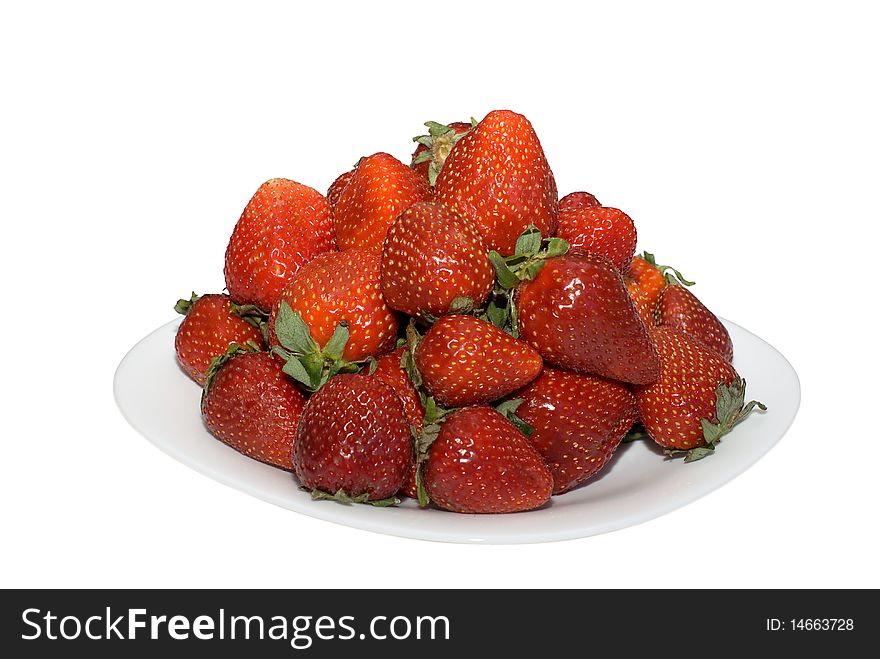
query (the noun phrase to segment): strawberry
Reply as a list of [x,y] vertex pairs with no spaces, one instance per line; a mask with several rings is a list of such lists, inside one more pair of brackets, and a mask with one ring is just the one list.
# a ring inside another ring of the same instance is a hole
[[520,285],[516,298],[520,337],[535,347],[547,363],[583,373],[589,373],[636,384],[646,384],[654,381],[659,373],[659,361],[647,330],[627,292],[621,274],[605,256],[579,252],[549,259],[533,280]]
[[425,177],[431,186],[434,185],[441,169],[452,148],[473,126],[476,122],[455,122],[445,125],[430,121],[424,124],[428,129],[428,134],[414,137],[413,141],[419,144],[412,156],[411,167]]
[[231,344],[246,344],[250,342],[263,348],[263,338],[259,328],[263,315],[253,307],[235,305],[227,295],[215,294],[200,296],[193,293],[190,300],[179,299],[174,309],[185,316],[176,333],[175,348],[178,360],[187,375],[203,387],[211,361],[224,353]]
[[625,279],[627,290],[634,301],[640,316],[647,327],[651,327],[657,324],[657,307],[662,292],[669,283],[691,286],[695,283],[689,281],[682,276],[680,272],[668,266],[658,266],[652,253],[644,252],[642,256],[634,256],[631,262]]
[[601,207],[601,204],[595,196],[590,193],[580,191],[570,193],[559,200],[558,206],[560,214],[564,212],[573,212],[587,208]]
[[340,324],[344,323],[348,334],[341,357],[346,360],[355,361],[389,352],[395,347],[398,324],[397,318],[381,296],[379,281],[380,254],[375,250],[356,248],[342,252],[320,255],[294,276],[283,290],[278,301],[273,307],[269,322],[271,344],[289,348],[306,346],[285,346],[283,341],[279,341],[276,324],[281,304],[286,303],[304,322],[311,340],[319,346],[325,346],[335,334]]
[[334,210],[334,224],[339,247],[344,250],[356,247],[381,248],[388,228],[399,214],[415,202],[431,200],[431,191],[423,177],[387,153],[378,153],[361,159],[348,183],[336,203]]
[[327,194],[327,200],[330,207],[334,211],[339,199],[353,176],[356,168],[354,168],[337,177],[328,189]]
[[720,320],[687,289],[678,285],[670,285],[665,288],[660,297],[658,308],[658,324],[678,329],[717,352],[728,362],[733,362],[733,345],[730,335]]
[[343,374],[335,377],[309,399],[302,414],[293,448],[293,463],[297,478],[305,488],[312,490],[314,498],[332,498],[342,501],[372,502],[381,505],[396,503],[392,496],[401,489],[413,462],[413,440],[400,399],[391,387],[378,379],[359,374]]
[[487,256],[484,242],[471,221],[452,209],[432,202],[419,202],[411,206],[400,215],[388,231],[382,254],[381,275],[382,292],[390,308],[425,319],[455,312],[467,311],[483,304],[492,288],[495,280],[493,268]]
[[404,347],[400,347],[392,352],[378,358],[374,369],[370,376],[380,380],[390,386],[401,399],[406,417],[411,425],[417,428],[421,426],[424,413],[419,394],[402,365],[402,361],[408,349]]
[[717,353],[680,331],[670,327],[658,327],[653,330],[653,338],[660,357],[661,368],[659,377],[654,383],[636,388],[636,397],[640,416],[646,430],[655,442],[675,453],[686,452],[686,462],[696,460],[712,453],[719,439],[747,416],[756,407],[767,409],[763,404],[753,400],[745,405],[745,381],[741,379],[733,367]]
[[538,379],[516,394],[514,398],[523,400],[515,412],[518,417],[534,429],[529,438],[544,458],[554,478],[553,494],[560,494],[578,485],[601,470],[611,457],[637,417],[637,410],[634,395],[624,384],[596,376],[577,374],[545,367]]
[[266,310],[271,309],[287,281],[318,254],[336,250],[331,211],[325,197],[311,188],[287,179],[271,179],[262,185],[247,204],[230,238],[225,257],[225,274],[226,286],[232,299],[241,304],[252,304]]
[[560,209],[557,236],[567,241],[573,250],[598,253],[608,257],[619,271],[626,274],[636,249],[637,235],[635,225],[629,216],[616,208],[606,207],[586,207],[574,210],[566,210]]
[[[417,431],[422,427],[424,411],[419,393],[407,373],[402,364],[408,361],[408,349],[403,346],[394,351],[377,359],[375,368],[371,375],[392,387],[402,401],[406,418],[413,430]],[[416,466],[414,461],[401,491],[410,498],[418,498],[418,489],[416,481]]]
[[458,142],[450,153],[436,182],[436,200],[454,208],[472,219],[489,247],[504,256],[513,254],[517,239],[531,222],[544,236],[553,235],[556,229],[558,200],[556,184],[540,143],[530,123],[524,116],[505,110],[490,113]]
[[231,346],[225,355],[217,358],[212,365],[201,405],[203,420],[209,431],[220,440],[246,456],[288,470],[292,470],[292,445],[305,401],[304,395],[283,372],[281,364],[267,352],[251,352],[246,346]]
[[440,318],[427,333],[415,350],[415,362],[425,388],[441,405],[456,407],[485,403],[499,398],[523,386],[538,376],[542,367],[541,356],[529,345],[512,337],[488,322],[471,316],[452,315]]
[[431,499],[441,508],[462,513],[501,513],[523,511],[543,506],[549,499],[553,488],[553,478],[539,453],[524,435],[499,412],[489,406],[478,406],[458,410],[447,417],[429,451],[429,456],[424,469],[424,485]]

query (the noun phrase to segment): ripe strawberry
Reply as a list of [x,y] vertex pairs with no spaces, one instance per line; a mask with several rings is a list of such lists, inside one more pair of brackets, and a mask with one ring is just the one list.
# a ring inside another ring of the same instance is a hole
[[401,399],[408,422],[417,429],[421,426],[424,413],[419,394],[401,364],[407,349],[406,347],[400,347],[392,352],[382,356],[376,360],[376,367],[370,376],[380,380],[390,386]]
[[356,168],[354,168],[337,177],[330,186],[327,193],[327,200],[330,207],[334,211],[339,199],[353,176]]
[[415,202],[431,200],[431,191],[423,177],[387,153],[378,153],[361,159],[352,177],[341,194],[334,208],[334,224],[339,247],[344,250],[356,247],[381,248],[388,228],[399,214]]
[[634,301],[640,316],[647,327],[651,327],[657,324],[657,308],[661,294],[669,283],[691,286],[695,283],[689,281],[682,276],[680,272],[668,266],[658,266],[653,255],[645,251],[642,256],[634,256],[625,279],[627,290]]
[[542,506],[549,500],[553,487],[553,478],[540,455],[525,436],[509,421],[492,407],[478,406],[458,410],[447,417],[430,449],[429,457],[424,469],[424,483],[430,497],[438,506],[451,511],[465,513],[500,513],[524,511]]
[[636,388],[636,397],[641,420],[650,436],[661,446],[688,453],[686,461],[693,461],[712,453],[719,439],[747,416],[756,406],[763,410],[766,406],[753,400],[745,405],[745,381],[740,378],[734,368],[717,353],[680,331],[670,327],[658,327],[653,330],[653,339],[660,356],[661,368],[660,376],[654,383]]
[[174,309],[186,316],[178,328],[175,340],[175,347],[178,360],[187,375],[201,386],[205,385],[208,369],[213,359],[223,354],[231,344],[246,344],[251,342],[262,348],[263,340],[259,327],[260,323],[260,314],[254,309],[234,304],[227,295],[215,294],[199,296],[194,293],[190,300],[179,300]]
[[720,320],[687,289],[678,285],[669,285],[661,294],[658,307],[658,325],[677,328],[717,352],[728,362],[733,362],[733,345],[730,335]]
[[292,311],[299,314],[313,340],[321,347],[330,342],[340,323],[346,322],[350,334],[341,357],[350,361],[357,361],[369,356],[376,356],[392,350],[395,346],[398,324],[397,319],[382,297],[379,282],[380,252],[368,249],[351,249],[343,252],[320,255],[297,273],[285,287],[273,308],[269,321],[271,343],[277,346],[276,323],[281,303],[286,302]]
[[577,374],[545,367],[538,379],[513,396],[522,400],[515,414],[534,429],[529,438],[544,458],[554,478],[554,494],[560,494],[578,485],[601,470],[611,457],[637,417],[635,398],[629,388],[618,382],[594,376]]
[[418,136],[412,139],[419,144],[412,156],[411,167],[425,177],[431,186],[434,185],[441,169],[452,148],[475,124],[468,122],[455,122],[445,125],[430,121],[424,124],[429,130],[427,135]]
[[396,502],[390,499],[403,485],[413,461],[413,440],[400,399],[391,387],[378,379],[359,374],[343,374],[335,377],[310,398],[302,414],[293,448],[293,463],[297,477],[304,487],[313,490],[315,498],[334,498],[344,501],[369,501],[384,504]]
[[305,402],[305,396],[283,372],[281,364],[267,352],[249,352],[245,349],[232,347],[227,355],[215,360],[201,404],[203,420],[209,431],[219,439],[244,455],[287,470],[292,470],[292,447],[298,424]]
[[452,209],[430,202],[419,202],[411,206],[400,215],[388,231],[382,254],[381,275],[382,292],[387,303],[392,308],[423,319],[472,309],[483,304],[494,284],[495,274],[487,255],[485,244],[471,221]]
[[583,373],[589,373],[636,384],[646,384],[654,381],[659,373],[659,361],[647,330],[627,292],[621,275],[607,258],[598,254],[580,253],[549,259],[533,280],[522,283],[517,293],[517,306],[520,337],[535,347],[547,363]]
[[558,196],[555,181],[539,141],[529,121],[521,115],[505,110],[490,113],[454,146],[436,182],[436,199],[471,218],[489,247],[504,256],[513,254],[517,240],[530,223],[534,224],[544,236],[553,235],[556,229]]
[[560,214],[564,212],[572,212],[588,208],[601,207],[601,204],[595,196],[590,193],[580,191],[570,193],[559,200],[559,210]]
[[248,203],[234,229],[226,251],[224,272],[227,288],[232,299],[241,304],[252,304],[267,310],[272,307],[285,284],[304,265],[319,254],[336,250],[331,211],[326,199],[314,189],[286,179],[271,179],[262,185]]
[[457,407],[485,403],[499,398],[530,382],[541,372],[542,362],[540,355],[527,344],[512,337],[488,322],[471,316],[452,315],[440,318],[420,342],[415,352],[415,361],[425,388],[442,406]]
[[[417,432],[421,429],[424,415],[424,411],[419,394],[402,365],[403,360],[407,357],[408,349],[403,346],[394,351],[377,359],[375,369],[371,376],[377,378],[392,387],[402,401],[406,418],[411,427]],[[416,477],[416,466],[415,461],[409,471],[402,490],[405,495],[411,498],[418,498],[418,492]]]
[[636,249],[637,235],[635,225],[630,217],[618,209],[609,207],[586,207],[574,210],[560,210],[557,236],[567,241],[570,245],[571,250],[598,253],[608,257],[619,271],[625,274],[628,270]]

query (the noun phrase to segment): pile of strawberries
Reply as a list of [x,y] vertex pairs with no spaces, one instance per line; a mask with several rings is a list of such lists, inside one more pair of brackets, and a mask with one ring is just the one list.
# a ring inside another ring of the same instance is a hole
[[293,180],[273,179],[259,187],[234,228],[225,256],[226,293],[181,299],[176,309],[186,315],[176,335],[176,353],[184,370],[204,388],[200,407],[206,426],[216,437],[247,456],[295,473],[298,483],[315,497],[391,506],[403,495],[459,513],[495,513],[532,510],[589,479],[603,468],[625,437],[645,436],[689,461],[711,454],[720,438],[761,403],[745,401],[745,384],[731,364],[733,349],[726,327],[685,287],[691,284],[672,268],[657,266],[649,253],[636,257],[636,229],[630,216],[582,191],[559,198],[554,177],[529,120],[505,110],[491,112],[479,123],[428,124],[409,167],[384,152],[365,157],[331,184],[326,196]]

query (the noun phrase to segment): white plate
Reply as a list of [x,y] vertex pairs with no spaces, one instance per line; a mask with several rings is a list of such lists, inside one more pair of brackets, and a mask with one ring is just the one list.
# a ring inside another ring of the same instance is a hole
[[448,542],[504,544],[552,541],[584,537],[623,528],[655,518],[704,496],[746,470],[780,440],[793,421],[801,399],[798,377],[789,362],[769,344],[735,324],[725,321],[735,345],[735,366],[748,383],[748,396],[762,401],[770,407],[766,413],[754,413],[722,441],[716,455],[685,465],[681,459],[667,460],[652,442],[638,441],[621,447],[609,465],[595,479],[569,493],[552,499],[552,503],[538,511],[501,515],[461,515],[433,509],[420,510],[412,499],[390,508],[311,501],[309,494],[299,490],[292,474],[251,460],[213,438],[202,425],[199,410],[200,389],[185,375],[176,362],[172,343],[180,318],[157,329],[134,346],[119,365],[114,382],[115,397],[124,416],[136,430],[170,456],[213,479],[274,504],[321,519],[362,529],[411,538]]

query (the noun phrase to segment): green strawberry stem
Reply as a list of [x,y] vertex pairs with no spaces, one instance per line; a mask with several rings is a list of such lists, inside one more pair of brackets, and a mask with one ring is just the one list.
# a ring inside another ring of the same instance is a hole
[[428,134],[414,137],[413,141],[425,146],[426,150],[414,157],[410,165],[412,166],[429,161],[428,175],[429,185],[434,186],[445,161],[454,146],[464,135],[456,132],[451,126],[429,121],[424,124],[428,129]]
[[632,427],[622,439],[620,443],[629,443],[649,438],[650,436],[641,424],[637,424]]
[[716,389],[716,407],[714,419],[700,419],[705,445],[688,450],[676,450],[666,451],[666,455],[674,455],[685,454],[684,463],[696,461],[714,453],[716,446],[721,438],[749,416],[755,408],[766,411],[767,407],[761,402],[754,400],[745,403],[746,380],[736,377],[730,384],[722,383]]
[[275,331],[279,344],[272,348],[272,353],[277,356],[284,362],[283,371],[308,391],[312,392],[316,391],[335,375],[341,373],[358,373],[367,365],[371,374],[376,368],[375,360],[371,357],[358,361],[348,361],[343,358],[344,350],[350,336],[348,323],[344,320],[338,325],[330,339],[322,349],[311,336],[308,327],[298,312],[293,311],[286,301],[281,301],[275,324]]
[[521,282],[534,279],[549,259],[568,253],[570,246],[566,240],[554,237],[543,239],[540,231],[534,224],[530,224],[517,240],[514,254],[505,258],[493,250],[488,253],[488,257],[496,272],[496,284],[484,308],[476,315],[518,338],[516,310],[513,297],[515,290]]
[[534,433],[534,428],[519,417],[516,413],[517,410],[522,403],[524,399],[511,399],[504,401],[497,405],[495,409],[504,416],[528,438]]
[[267,335],[267,325],[270,313],[257,306],[252,304],[239,305],[233,301],[230,306],[230,312],[235,315],[241,318],[254,327],[261,330],[264,335],[264,339]]
[[674,285],[693,286],[695,282],[687,280],[678,270],[670,266],[662,265],[658,265],[654,255],[646,251],[642,255],[643,259],[656,268],[663,274],[668,284]]
[[206,382],[203,388],[201,401],[203,401],[216,375],[222,367],[235,356],[260,351],[260,347],[251,340],[243,344],[234,343],[229,345],[224,353],[213,358],[206,372]]
[[184,299],[179,299],[175,305],[174,310],[178,313],[182,315],[187,315],[190,310],[192,306],[201,296],[192,291],[190,300]]
[[369,494],[365,493],[352,497],[341,489],[334,493],[326,492],[318,489],[310,490],[312,500],[330,500],[347,505],[354,504],[367,504],[379,507],[386,507],[396,505],[400,503],[400,499],[396,497],[390,497],[385,499],[373,500],[369,500]]

